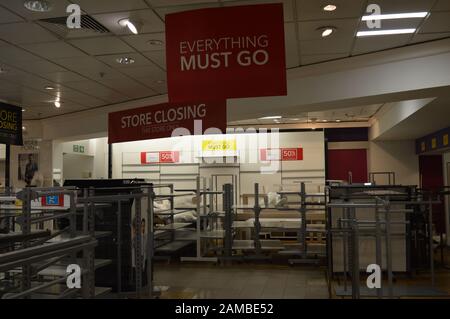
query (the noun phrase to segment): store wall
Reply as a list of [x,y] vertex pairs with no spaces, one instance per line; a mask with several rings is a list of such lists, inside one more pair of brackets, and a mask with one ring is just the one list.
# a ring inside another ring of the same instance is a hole
[[67,154],[67,153],[63,155],[63,166],[64,178],[65,180],[70,179],[84,179],[93,177],[94,165],[94,157],[89,155]]
[[[298,132],[280,133],[278,142],[272,139],[274,135],[266,136],[262,134],[249,134],[190,136],[113,144],[113,178],[144,178],[159,182],[176,182],[178,188],[195,187],[195,178],[199,175],[209,177],[213,175],[232,174],[238,177],[238,193],[253,193],[254,182],[259,182],[261,190],[266,192],[279,190],[281,184],[290,184],[298,188],[300,181],[304,181],[311,185],[324,184],[325,175],[324,144],[324,134],[320,132]],[[206,157],[202,147],[202,141],[211,139],[236,139],[236,145],[235,156],[240,159],[235,163],[233,157],[227,157],[233,163],[212,163],[213,153]],[[303,148],[303,160],[288,161],[264,162],[260,160],[260,150],[267,148],[281,148]],[[149,152],[152,151],[180,151],[180,164],[165,164],[141,165],[141,152]],[[318,192],[317,186],[310,191]]]
[[[443,154],[443,159],[444,185],[446,186],[450,186],[450,152],[446,152],[448,153]],[[447,229],[446,234],[447,232],[447,245],[450,245],[450,195],[447,195],[445,205],[446,203],[446,221]]]
[[419,185],[419,164],[418,157],[415,152],[415,140],[408,140],[406,141],[373,141],[369,142],[369,172],[395,172],[396,182],[397,184],[410,185]]
[[19,154],[38,154],[38,164],[39,174],[41,174],[43,178],[44,185],[42,186],[48,187],[52,186],[52,159],[53,143],[50,141],[39,141],[34,148],[19,146],[11,146],[11,166],[10,171],[11,181],[11,185],[16,188],[22,188],[26,185],[24,181],[19,179]]

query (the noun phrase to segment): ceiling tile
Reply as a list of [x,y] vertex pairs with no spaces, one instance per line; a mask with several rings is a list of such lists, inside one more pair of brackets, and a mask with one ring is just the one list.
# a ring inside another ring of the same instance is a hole
[[450,12],[433,12],[430,17],[426,20],[422,26],[419,31],[419,33],[427,33],[446,32],[450,32]]
[[433,11],[450,11],[450,1],[446,0],[438,0],[434,6],[432,10]]
[[[154,51],[152,50],[158,51],[164,49],[165,37],[165,33],[153,33],[151,34],[144,34],[124,36],[120,37],[127,43],[134,48],[139,51]],[[163,42],[159,45],[153,45],[148,42],[152,40],[160,41]]]
[[92,55],[101,55],[110,54],[127,53],[135,51],[129,46],[125,43],[119,39],[111,36],[112,37],[104,37],[84,39],[79,39],[69,40],[70,43],[76,46],[82,50]]
[[357,38],[352,55],[360,54],[388,49],[403,46],[407,44],[411,37],[411,35],[389,35],[387,36],[381,36],[365,37]]
[[441,39],[448,38],[450,37],[450,32],[448,33],[438,33],[420,34],[420,33],[415,35],[411,41],[410,43],[417,43],[435,40]]
[[296,32],[295,27],[296,29],[296,24],[294,23],[285,23],[284,30],[285,28],[285,40],[286,62],[286,66],[287,68],[291,68],[299,66],[298,45]]
[[323,7],[329,3],[329,1],[319,0],[312,1],[308,0],[296,0],[297,16],[298,20],[302,21],[313,20],[322,20],[346,18],[359,18],[364,10],[363,6],[365,5],[366,1],[364,0],[333,0],[332,3],[336,5],[337,9],[332,12],[327,12],[323,10]]
[[82,81],[80,82],[71,82],[65,83],[65,86],[72,88],[87,94],[98,98],[102,100],[107,101],[110,103],[116,103],[120,101],[123,101],[127,99],[127,97],[113,90],[93,81]]
[[149,88],[131,79],[127,78],[127,80],[119,79],[114,79],[104,80],[104,84],[109,87],[122,93],[130,98],[136,98],[147,97],[152,96],[157,94],[156,92]]
[[432,7],[436,0],[394,0],[396,1],[388,0],[377,0],[376,2],[381,8],[382,14],[394,13],[409,12],[430,11]]
[[143,9],[147,9],[148,7],[144,0],[84,0],[73,0],[71,1],[80,5],[82,10],[90,14],[104,13],[124,11]]
[[208,8],[219,7],[219,3],[215,2],[209,2],[207,3],[198,4],[190,5],[192,4],[187,5],[177,6],[170,6],[162,8],[156,8],[155,10],[158,15],[163,19],[165,19],[165,15],[178,12],[194,10],[204,8]]
[[319,55],[305,55],[301,56],[301,64],[303,65],[307,65],[317,63],[324,62],[337,59],[344,58],[348,56],[347,54],[323,54]]
[[55,59],[54,61],[59,64],[62,65],[71,70],[82,75],[95,80],[99,80],[107,78],[116,78],[121,77],[121,73],[117,71],[92,57],[76,57],[72,58]]
[[48,59],[60,58],[73,57],[85,56],[87,55],[74,47],[61,41],[57,42],[51,42],[34,44],[22,45],[22,47],[28,51],[30,51],[35,54]]
[[24,50],[23,49],[8,45],[9,46],[4,46],[0,47],[0,61],[7,63],[13,64],[18,61],[36,61],[41,59],[39,57]]
[[150,65],[152,66],[135,67],[125,68],[121,69],[121,71],[131,77],[136,79],[148,77],[149,78],[154,78],[155,80],[159,80],[164,78],[165,76],[165,72],[158,67],[154,65]]
[[51,73],[55,72],[66,71],[65,69],[53,63],[49,62],[45,60],[37,60],[32,62],[28,61],[18,61],[13,65],[16,66],[16,67],[28,72],[37,74],[39,75],[45,73]]
[[335,37],[354,37],[357,27],[358,27],[359,19],[338,19],[336,20],[327,20],[307,21],[298,23],[299,27],[299,37],[301,41],[304,40],[322,39],[321,35],[322,31],[318,30],[319,29],[326,26],[333,26],[337,28],[335,32],[332,36]]
[[119,20],[124,19],[131,19],[134,21],[136,21],[142,25],[140,29],[138,30],[140,34],[146,33],[159,32],[164,32],[164,24],[158,15],[156,15],[150,8],[145,10],[141,10],[121,12],[112,13],[95,15],[93,17],[107,28],[113,33],[119,35],[130,35],[132,34],[127,27],[119,26]]
[[303,55],[329,54],[342,53],[349,53],[351,49],[353,38],[351,37],[341,38],[343,37],[333,37],[331,36],[326,38],[318,40],[312,40],[300,41],[300,54]]
[[[101,61],[115,68],[127,69],[130,68],[146,66],[151,65],[155,65],[145,57],[142,55],[138,53],[130,53],[128,54],[111,55],[97,56],[96,58]],[[135,61],[133,64],[125,65],[121,64],[117,62],[117,58],[118,59],[122,57],[126,57],[131,58]]]
[[160,81],[155,81],[154,78],[139,78],[139,81],[144,84],[148,87],[152,89],[154,91],[160,94],[164,94],[167,93],[167,84],[165,78]]
[[222,0],[225,6],[229,6],[250,5],[260,4],[275,3],[283,3],[283,7],[284,19],[285,22],[289,22],[294,21],[294,18],[292,0],[247,0],[243,1],[241,0],[237,1],[233,0]]
[[22,18],[8,10],[1,7],[0,8],[0,24],[7,23],[19,22],[23,22],[24,21]]
[[36,24],[29,22],[22,23],[17,23],[5,24],[0,27],[0,39],[2,39],[15,44],[24,44],[55,41],[59,40],[57,38],[43,28]]
[[86,80],[85,78],[75,73],[69,71],[66,71],[62,72],[57,72],[45,74],[41,74],[41,76],[51,81],[58,83],[63,83],[75,81],[81,81]]
[[148,4],[154,7],[159,7],[178,6],[196,4],[196,5],[208,3],[217,3],[220,1],[216,0],[146,0]]
[[65,0],[51,0],[52,6],[52,10],[48,12],[33,12],[26,9],[23,4],[25,2],[21,0],[2,0],[0,5],[12,11],[18,15],[27,19],[28,20],[35,20],[48,18],[59,17],[67,16],[66,9],[70,2]]
[[165,50],[161,50],[159,51],[151,51],[143,52],[141,53],[165,70],[166,68],[166,54]]

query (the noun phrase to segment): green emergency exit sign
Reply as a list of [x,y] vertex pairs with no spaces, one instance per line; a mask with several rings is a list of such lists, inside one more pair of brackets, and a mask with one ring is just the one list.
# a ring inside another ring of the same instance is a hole
[[73,152],[76,153],[84,153],[85,151],[85,150],[84,146],[78,145],[73,145]]

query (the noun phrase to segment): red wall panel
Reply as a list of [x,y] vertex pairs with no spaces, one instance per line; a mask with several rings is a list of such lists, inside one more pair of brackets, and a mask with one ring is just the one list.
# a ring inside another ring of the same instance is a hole
[[339,149],[337,150],[328,150],[327,155],[327,179],[336,180],[343,180],[348,181],[349,172],[352,172],[352,179],[353,183],[364,183],[368,181],[367,154],[367,149]]

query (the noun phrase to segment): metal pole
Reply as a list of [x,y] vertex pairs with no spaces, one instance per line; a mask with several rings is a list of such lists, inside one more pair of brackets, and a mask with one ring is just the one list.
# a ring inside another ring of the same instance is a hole
[[[377,198],[375,201],[376,205],[375,210],[376,233],[376,264],[379,265],[380,269],[382,269],[382,250],[381,235],[381,231],[380,218],[378,204],[379,200]],[[381,287],[377,289],[377,294],[378,298],[382,298],[383,294],[382,287]]]
[[5,159],[5,190],[7,195],[11,194],[10,193],[11,184],[10,179],[10,166],[11,150],[11,146],[8,144],[6,144]]
[[147,206],[148,204],[147,216],[147,263],[146,267],[148,284],[148,292],[150,299],[153,295],[153,262],[154,246],[153,248],[154,242],[154,211],[153,202],[155,194],[154,195],[153,186],[147,187]]
[[301,207],[300,205],[301,221],[301,235],[302,251],[302,255],[305,260],[307,257],[307,245],[306,234],[307,230],[306,207],[306,195],[305,184],[303,181],[300,185]]
[[136,197],[135,202],[135,270],[136,292],[137,296],[139,299],[141,295],[142,285],[142,269],[143,271],[142,262],[142,233],[141,206],[140,199]]
[[119,297],[120,297],[122,290],[122,281],[121,277],[122,269],[122,231],[121,227],[122,223],[122,201],[120,200],[118,201],[117,222],[117,293]]
[[385,204],[385,230],[386,236],[385,234],[386,254],[386,258],[388,277],[388,284],[389,298],[393,298],[393,283],[392,260],[392,245],[391,240],[390,209],[390,205],[389,198],[387,198]]
[[432,212],[431,195],[429,199],[430,201],[429,205],[428,220],[429,243],[430,259],[430,267],[431,279],[431,283],[434,288],[435,284],[434,263],[434,259],[433,238],[433,219]]
[[230,197],[231,199],[232,185],[230,184],[223,184],[223,207],[225,214],[224,220],[225,236],[224,251],[225,257],[231,257],[232,249],[232,211]]
[[259,185],[260,184],[256,183],[254,185],[255,195],[254,212],[255,216],[254,227],[254,241],[255,251],[256,255],[260,255],[261,251],[261,243],[259,238],[260,234],[260,231],[261,227],[259,219],[261,210],[259,203]]

